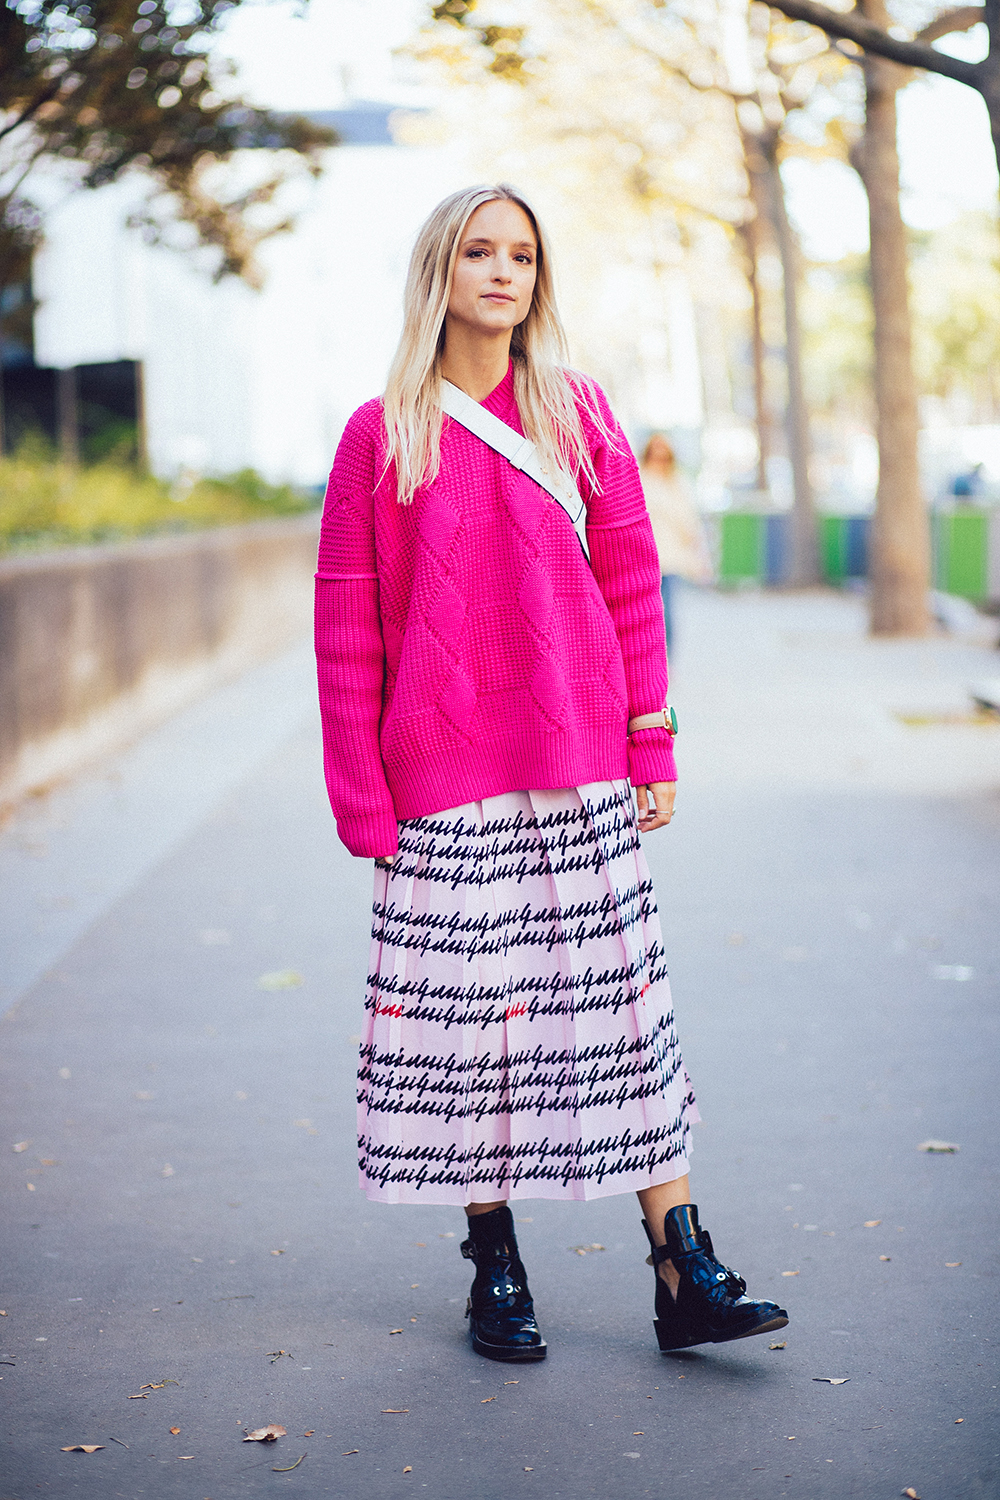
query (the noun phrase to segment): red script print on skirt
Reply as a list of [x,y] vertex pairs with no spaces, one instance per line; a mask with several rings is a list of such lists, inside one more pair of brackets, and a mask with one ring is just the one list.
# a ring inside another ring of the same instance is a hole
[[449,1204],[533,1197],[587,1200],[661,1184],[686,1173],[690,1127],[699,1117],[676,1037],[657,909],[627,783],[601,783],[577,789],[510,793],[400,824],[399,855],[390,872],[376,867],[372,959],[359,1070],[359,1156],[362,1189],[375,1201]]

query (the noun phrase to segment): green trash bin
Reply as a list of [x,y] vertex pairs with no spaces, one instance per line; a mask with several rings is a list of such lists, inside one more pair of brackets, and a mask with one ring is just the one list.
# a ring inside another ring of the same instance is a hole
[[759,582],[762,578],[765,566],[765,516],[754,513],[726,512],[720,517],[721,531],[720,543],[719,580],[721,584],[733,586],[750,581]]
[[981,601],[987,598],[989,591],[989,516],[987,511],[967,509],[938,512],[934,519],[934,574],[936,587],[946,593],[967,598],[971,601]]

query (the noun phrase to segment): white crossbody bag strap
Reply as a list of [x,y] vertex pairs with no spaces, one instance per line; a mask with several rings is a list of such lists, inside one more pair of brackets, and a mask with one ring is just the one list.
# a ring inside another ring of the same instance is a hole
[[585,557],[589,564],[590,556],[586,533],[586,509],[576,487],[568,477],[560,474],[553,476],[544,471],[534,444],[447,380],[441,380],[441,399],[444,412],[534,481],[560,505],[572,522]]

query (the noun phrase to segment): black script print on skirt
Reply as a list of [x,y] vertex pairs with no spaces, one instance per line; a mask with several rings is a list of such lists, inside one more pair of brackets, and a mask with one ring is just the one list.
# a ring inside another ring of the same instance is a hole
[[631,790],[625,783],[601,783],[576,789],[510,793],[400,825],[399,856],[390,871],[375,869],[371,969],[359,1069],[359,1155],[362,1186],[370,1198],[391,1202],[463,1203],[511,1197],[594,1198],[659,1184],[686,1173],[690,1127],[699,1117],[676,1035],[655,896],[637,833]]

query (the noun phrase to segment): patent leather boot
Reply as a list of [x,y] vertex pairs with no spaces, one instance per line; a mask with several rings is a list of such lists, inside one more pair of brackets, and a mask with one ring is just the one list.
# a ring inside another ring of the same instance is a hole
[[[788,1324],[787,1312],[772,1302],[755,1300],[746,1296],[746,1281],[716,1259],[710,1235],[700,1227],[697,1206],[690,1204],[671,1209],[664,1218],[665,1245],[656,1246],[646,1220],[642,1221],[653,1251],[648,1260],[657,1272],[654,1327],[662,1354],[706,1343],[722,1343],[778,1330]],[[675,1300],[666,1282],[659,1276],[659,1265],[671,1259],[680,1279]]]
[[461,1244],[462,1256],[475,1262],[476,1272],[466,1310],[474,1349],[481,1355],[498,1361],[519,1362],[540,1360],[546,1358],[547,1348],[536,1322],[525,1270],[520,1258],[510,1209],[505,1205],[485,1214],[475,1215],[469,1218],[469,1238]]

